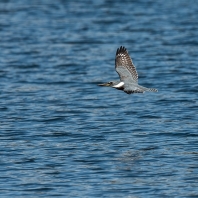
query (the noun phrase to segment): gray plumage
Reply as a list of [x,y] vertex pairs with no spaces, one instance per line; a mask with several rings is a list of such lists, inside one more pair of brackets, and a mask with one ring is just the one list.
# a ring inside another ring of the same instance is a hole
[[152,88],[148,88],[138,85],[138,74],[134,65],[126,49],[126,48],[121,46],[121,47],[117,49],[115,61],[115,68],[120,78],[120,81],[114,81],[102,84],[99,85],[102,86],[109,86],[115,88],[119,90],[122,90],[128,94],[137,93],[144,93],[145,91],[156,92],[159,90]]

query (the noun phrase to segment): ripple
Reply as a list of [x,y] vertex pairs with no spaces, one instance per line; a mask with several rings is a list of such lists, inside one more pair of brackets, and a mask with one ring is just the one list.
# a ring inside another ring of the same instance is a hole
[[[1,174],[0,185],[1,195],[5,197],[30,197],[34,194],[38,197],[44,196],[93,197],[189,197],[198,195],[197,180],[197,109],[197,57],[197,7],[192,3],[181,0],[177,0],[173,2],[153,1],[124,2],[110,1],[74,1],[63,2],[43,1],[39,3],[22,0],[17,1],[10,0],[0,2],[0,91],[0,122]],[[100,82],[119,79],[114,67],[115,50],[121,45],[125,46],[131,55],[138,71],[140,84],[150,87],[156,87],[160,92],[132,95],[128,95],[121,91],[97,86]]]

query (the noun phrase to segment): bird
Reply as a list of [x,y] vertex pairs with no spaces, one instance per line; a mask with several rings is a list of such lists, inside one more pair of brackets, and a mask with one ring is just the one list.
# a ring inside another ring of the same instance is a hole
[[158,90],[154,88],[147,88],[139,85],[138,82],[138,73],[137,73],[135,65],[134,65],[130,56],[127,50],[124,46],[120,46],[120,48],[118,48],[116,52],[115,63],[115,69],[118,74],[120,78],[120,80],[107,82],[108,83],[99,84],[99,86],[103,86],[110,87],[120,90],[121,90],[128,94],[140,93],[144,93],[145,91],[154,92],[158,92]]

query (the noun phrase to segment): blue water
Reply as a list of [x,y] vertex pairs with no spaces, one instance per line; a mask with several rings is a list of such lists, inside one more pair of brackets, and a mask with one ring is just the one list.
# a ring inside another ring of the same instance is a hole
[[[0,172],[0,197],[129,197],[133,198],[174,197],[198,197],[198,86],[197,81],[198,69],[198,10],[197,1],[175,0],[176,1],[150,0],[129,1],[81,0],[77,1],[51,0],[34,1],[24,0],[1,0],[0,5]],[[157,88],[159,93],[151,93],[128,95],[121,91],[104,87],[98,87],[97,84],[119,79],[114,69],[114,61],[116,49],[122,45],[127,48],[137,69],[139,76],[139,85]]]

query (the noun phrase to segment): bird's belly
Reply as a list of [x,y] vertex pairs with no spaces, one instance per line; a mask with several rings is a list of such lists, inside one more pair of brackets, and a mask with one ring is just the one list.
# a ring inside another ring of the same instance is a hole
[[124,86],[120,86],[122,87],[116,87],[116,89],[120,90],[124,90]]

